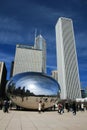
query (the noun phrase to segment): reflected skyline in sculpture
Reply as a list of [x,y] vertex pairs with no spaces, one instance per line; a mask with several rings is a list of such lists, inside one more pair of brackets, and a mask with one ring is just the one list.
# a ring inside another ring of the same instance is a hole
[[51,107],[53,102],[56,102],[59,97],[60,91],[60,87],[56,80],[55,80],[49,76],[45,75],[41,73],[33,72],[24,72],[26,73],[22,73],[18,74],[11,78],[9,82],[7,83],[6,88],[6,92],[9,98],[16,104],[20,106],[25,108],[36,109],[38,108],[38,103],[41,99],[42,102],[45,102],[45,108]]

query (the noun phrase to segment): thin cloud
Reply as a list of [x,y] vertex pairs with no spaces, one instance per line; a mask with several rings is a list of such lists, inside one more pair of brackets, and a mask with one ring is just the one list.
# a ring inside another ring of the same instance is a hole
[[50,68],[55,70],[56,69],[58,68],[55,66],[53,66],[47,65],[47,68]]
[[0,17],[0,30],[4,29],[2,30],[14,31],[18,31],[22,29],[20,28],[22,28],[14,18],[6,17]]

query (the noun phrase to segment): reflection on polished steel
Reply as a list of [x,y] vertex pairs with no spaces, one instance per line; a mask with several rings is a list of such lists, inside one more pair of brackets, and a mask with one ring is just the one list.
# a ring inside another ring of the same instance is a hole
[[6,92],[8,97],[17,105],[24,108],[33,109],[37,109],[38,107],[38,105],[39,101],[40,101],[45,104],[45,108],[47,108],[52,107],[55,102],[57,102],[57,101],[59,97],[60,89],[59,85],[56,80],[55,80],[49,76],[45,75],[41,73],[33,72],[24,72],[26,73],[21,73],[16,75],[10,79],[10,82],[9,80],[6,86]]

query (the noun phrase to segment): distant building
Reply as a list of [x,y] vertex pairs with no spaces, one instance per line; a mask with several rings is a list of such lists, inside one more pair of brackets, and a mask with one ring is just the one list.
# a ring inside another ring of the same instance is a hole
[[86,97],[85,89],[81,89],[81,97],[84,98]]
[[85,87],[85,97],[87,97],[87,87]]
[[45,73],[46,73],[46,42],[44,38],[43,39],[42,35],[39,35],[35,38],[35,42],[34,47],[36,49],[38,49],[42,50],[42,72]]
[[74,99],[79,98],[81,97],[81,93],[80,88],[81,90],[80,82],[78,66],[76,50],[75,40],[74,36],[73,23],[71,19],[60,17],[56,25],[56,42],[57,56],[57,60],[58,76],[58,81],[60,85],[61,89],[61,99]]
[[53,70],[52,72],[52,76],[58,83],[58,71],[57,70]]
[[0,98],[4,98],[5,96],[5,90],[6,82],[7,70],[4,62],[0,62]]
[[14,64],[13,72],[13,76],[16,74],[24,72],[42,72],[42,50],[38,49],[36,49],[32,46],[25,45],[19,44],[16,45],[16,50]]
[[13,71],[14,67],[14,61],[12,61],[11,64],[11,68],[10,75],[10,79],[13,75]]
[[34,46],[25,45],[19,44],[16,45],[16,49],[15,58],[14,62],[12,62],[11,69],[10,77],[14,76],[16,74],[24,72],[39,72],[46,73],[46,42],[44,38],[40,35],[36,36],[38,37],[35,36],[35,41]]

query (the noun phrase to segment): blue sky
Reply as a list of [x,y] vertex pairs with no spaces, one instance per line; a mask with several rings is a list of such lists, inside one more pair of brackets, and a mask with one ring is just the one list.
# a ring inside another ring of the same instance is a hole
[[8,72],[8,80],[9,78],[9,72],[11,65],[11,61],[14,61],[15,49],[17,43],[33,45],[34,43],[35,30],[37,27],[37,35],[41,33],[44,38],[45,38],[47,45],[47,71],[49,72],[56,69],[56,52],[55,29],[55,25],[59,17],[64,17],[71,18],[73,21],[75,37],[78,60],[80,78],[82,87],[86,87],[87,85],[87,0],[54,0],[56,1],[47,0],[41,1],[43,0],[31,0],[33,1],[27,0],[0,0],[0,61],[5,61]]

